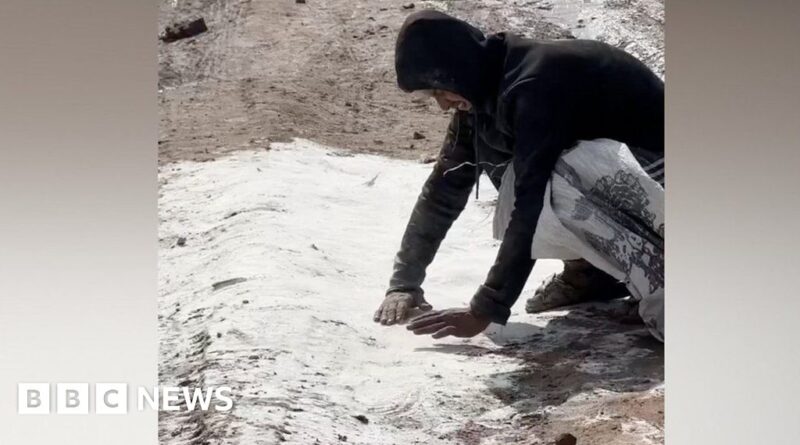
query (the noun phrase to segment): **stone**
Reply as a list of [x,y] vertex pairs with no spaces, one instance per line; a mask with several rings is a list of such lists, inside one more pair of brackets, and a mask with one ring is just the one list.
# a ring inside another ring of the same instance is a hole
[[555,440],[554,445],[576,445],[577,441],[576,437],[571,434],[567,433],[563,433],[565,434],[562,434]]
[[205,32],[209,31],[203,18],[202,17],[197,19],[189,21],[174,24],[169,26],[165,29],[164,33],[160,38],[163,42],[168,43],[187,38],[192,37]]

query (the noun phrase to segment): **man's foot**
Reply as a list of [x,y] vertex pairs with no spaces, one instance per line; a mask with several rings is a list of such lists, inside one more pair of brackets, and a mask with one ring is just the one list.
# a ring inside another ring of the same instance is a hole
[[564,270],[560,273],[550,277],[535,291],[534,296],[526,301],[526,313],[537,313],[565,306],[591,301],[605,301],[623,297],[629,295],[625,285],[609,275],[593,266],[585,260],[569,260],[564,262]]

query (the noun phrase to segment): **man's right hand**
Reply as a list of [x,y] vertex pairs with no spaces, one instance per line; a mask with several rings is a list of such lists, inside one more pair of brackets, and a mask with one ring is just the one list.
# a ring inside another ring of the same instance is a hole
[[416,296],[413,294],[405,292],[391,292],[386,297],[374,315],[373,320],[384,325],[390,325],[404,321],[407,317],[411,315],[412,309],[417,308],[423,312],[429,311],[433,308],[424,298],[422,295]]

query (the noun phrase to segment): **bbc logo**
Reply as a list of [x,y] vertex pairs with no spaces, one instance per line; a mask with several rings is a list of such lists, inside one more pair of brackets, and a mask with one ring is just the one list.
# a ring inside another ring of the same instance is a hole
[[[94,383],[94,398],[90,394],[90,385],[86,383],[57,383],[55,393],[51,394],[51,383],[18,383],[18,413],[24,415],[51,414],[54,401],[56,414],[89,414],[90,404],[94,400],[94,413],[99,414],[128,414],[128,385],[124,383]],[[137,386],[134,396],[138,412],[146,409],[170,411],[193,411],[198,410],[207,411],[212,408],[220,413],[233,409],[232,389],[227,386],[186,387],[158,386],[151,389]],[[54,400],[50,399],[53,394]]]
[[[55,410],[56,414],[75,415],[84,415],[89,414],[89,404],[90,396],[88,383],[56,383],[55,388]],[[49,383],[19,383],[18,388],[18,413],[25,415],[45,415],[51,413],[51,388]],[[128,390],[126,383],[95,383],[95,390],[94,405],[96,414],[127,414],[128,406],[127,400]]]

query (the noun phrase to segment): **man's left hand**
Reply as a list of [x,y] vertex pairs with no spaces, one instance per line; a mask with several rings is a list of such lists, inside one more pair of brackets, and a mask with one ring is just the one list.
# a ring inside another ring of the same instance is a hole
[[423,335],[432,334],[432,337],[437,339],[446,337],[450,335],[458,337],[472,337],[484,331],[490,323],[489,319],[484,318],[474,315],[469,308],[454,308],[429,312],[421,315],[411,320],[407,327],[408,330],[412,330],[416,335]]

